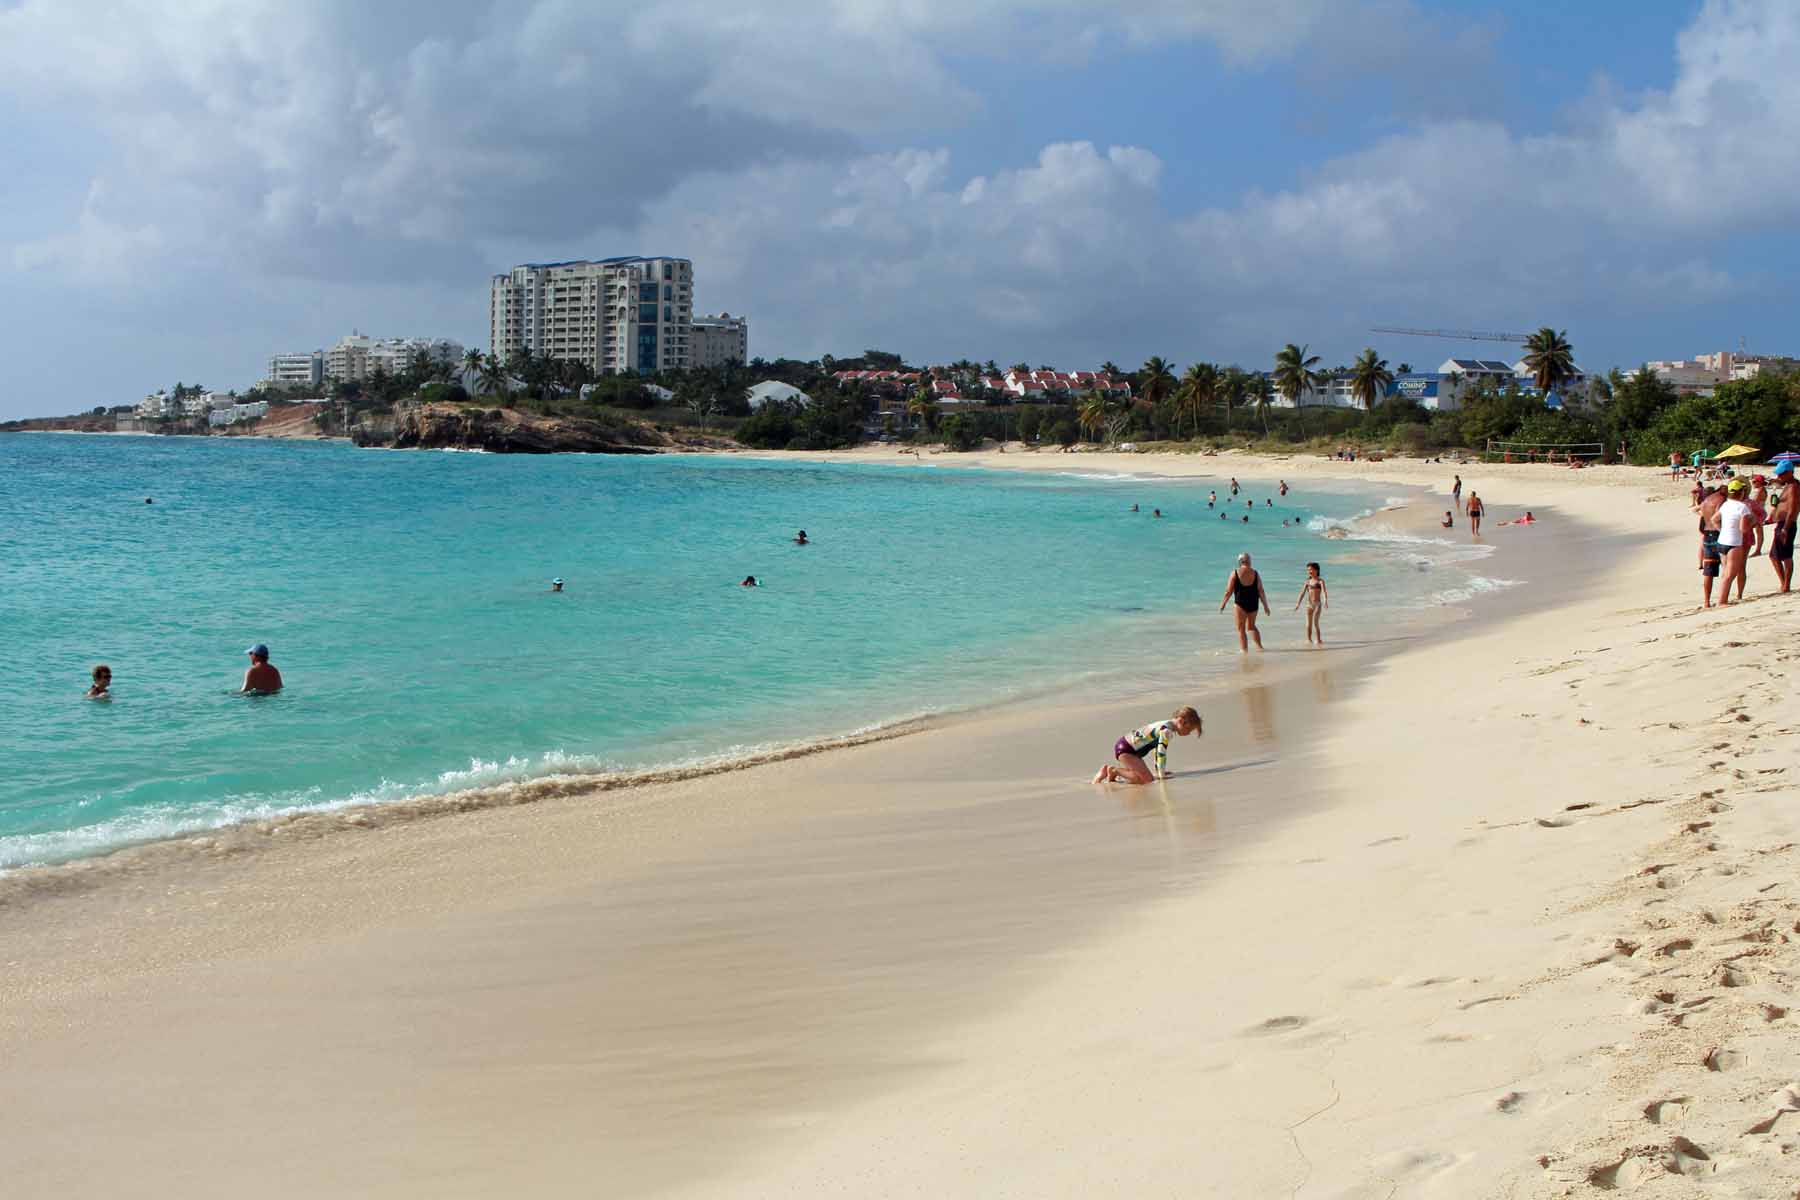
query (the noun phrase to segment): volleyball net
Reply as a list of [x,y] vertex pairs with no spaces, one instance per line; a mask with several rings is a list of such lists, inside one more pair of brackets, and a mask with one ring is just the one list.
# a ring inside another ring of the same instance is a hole
[[1487,462],[1526,462],[1585,463],[1599,461],[1605,457],[1605,443],[1554,443],[1507,441],[1488,439],[1483,457]]

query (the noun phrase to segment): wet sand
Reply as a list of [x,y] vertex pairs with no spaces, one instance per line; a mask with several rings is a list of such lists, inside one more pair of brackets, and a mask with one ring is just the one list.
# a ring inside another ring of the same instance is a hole
[[[1635,729],[1632,707],[1661,703],[1654,647],[1596,655],[1593,630],[1620,624],[1622,606],[1654,604],[1626,621],[1712,636],[1654,588],[1692,546],[1660,531],[1637,491],[1590,497],[1546,480],[1520,492],[1602,512],[1583,527],[1544,506],[1513,562],[1534,584],[1475,609],[1479,620],[1402,646],[1268,654],[1201,696],[1162,678],[1141,696],[1077,698],[973,717],[924,734],[703,779],[347,831],[275,827],[257,851],[152,857],[96,886],[0,906],[0,1097],[10,1114],[0,1144],[25,1194],[478,1195],[575,1191],[604,1195],[1387,1195],[1536,1194],[1568,1172],[1605,1169],[1611,1109],[1636,1102],[1607,1072],[1635,1057],[1676,1071],[1679,1052],[1606,1050],[1646,1034],[1634,968],[1673,959],[1582,962],[1591,944],[1641,918],[1606,906],[1673,810],[1624,804],[1676,788],[1668,738]],[[1207,738],[1178,743],[1163,787],[1098,789],[1083,783],[1119,731],[1189,699],[1206,713]],[[1734,887],[1766,868],[1762,827],[1743,830]],[[1229,642],[1225,616],[1182,637]],[[1755,1071],[1784,1070],[1775,1053],[1755,1050]],[[1581,693],[1602,669],[1621,678]]]

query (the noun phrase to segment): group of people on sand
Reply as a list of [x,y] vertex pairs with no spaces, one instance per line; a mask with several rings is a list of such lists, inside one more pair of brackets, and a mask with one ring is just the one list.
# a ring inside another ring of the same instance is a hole
[[[245,651],[251,660],[238,695],[271,695],[282,690],[283,683],[280,671],[269,661],[269,648],[259,642]],[[92,669],[90,686],[84,698],[101,701],[110,701],[112,697],[113,672],[108,664],[98,664]]]
[[[1257,623],[1259,611],[1272,616],[1261,574],[1252,566],[1252,557],[1248,552],[1238,555],[1237,564],[1228,578],[1219,608],[1221,612],[1232,605],[1240,652],[1247,652],[1252,640],[1260,651],[1263,647]],[[1329,606],[1327,589],[1319,562],[1308,562],[1306,566],[1307,574],[1295,603],[1294,611],[1306,606],[1306,631],[1308,644],[1323,645],[1322,612]]]
[[[1698,481],[1693,496],[1700,538],[1699,559],[1704,607],[1713,607],[1715,583],[1719,584],[1718,605],[1731,605],[1734,586],[1737,601],[1742,602],[1747,581],[1747,559],[1765,554],[1765,532],[1767,528],[1766,551],[1781,593],[1791,590],[1796,523],[1800,521],[1800,487],[1795,486],[1793,461],[1783,461],[1775,465],[1772,479],[1759,473],[1748,480],[1735,477],[1717,487]],[[1771,501],[1770,483],[1780,487],[1779,497]]]

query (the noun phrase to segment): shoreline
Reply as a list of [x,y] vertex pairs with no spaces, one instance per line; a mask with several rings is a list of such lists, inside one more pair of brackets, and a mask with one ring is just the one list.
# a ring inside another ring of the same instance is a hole
[[[1784,1116],[1760,1159],[1720,1132],[1756,1105],[1751,1087],[1798,1072],[1782,1021],[1754,1017],[1755,1003],[1777,1006],[1784,943],[1746,939],[1778,915],[1760,886],[1784,871],[1782,814],[1754,806],[1765,751],[1717,796],[1673,781],[1705,760],[1686,740],[1739,725],[1692,721],[1693,695],[1752,660],[1754,646],[1668,668],[1693,635],[1723,642],[1739,616],[1670,608],[1668,572],[1692,579],[1686,530],[1633,486],[1555,485],[1547,474],[1489,498],[1569,511],[1525,535],[1594,576],[1572,594],[1547,579],[1517,598],[1514,616],[1458,623],[1359,669],[1327,652],[1275,687],[1246,660],[1229,695],[1210,702],[1206,741],[1176,745],[1166,788],[1096,789],[1074,781],[1122,719],[1160,699],[991,713],[958,728],[651,790],[374,830],[208,865],[204,878],[159,872],[9,916],[19,965],[1,991],[0,1041],[25,1100],[5,1143],[45,1191],[104,1178],[196,1192],[256,1178],[279,1193],[472,1194],[577,1186],[603,1158],[618,1194],[817,1194],[860,1180],[886,1193],[1078,1195],[1207,1187],[1215,1194],[1515,1194],[1664,1177],[1664,1156],[1765,1196]],[[1741,611],[1794,624],[1786,600]],[[1663,711],[1693,734],[1640,730]],[[99,1085],[122,1073],[143,1083],[125,1095]]]
[[[136,874],[182,863],[253,853],[277,836],[292,841],[356,833],[403,822],[434,819],[482,809],[525,806],[563,795],[598,797],[623,788],[645,787],[728,774],[767,764],[979,721],[1005,704],[1033,702],[1065,705],[1103,676],[1116,688],[1121,682],[1097,667],[1075,678],[1032,687],[1021,678],[1006,694],[965,705],[887,715],[872,724],[805,741],[772,740],[743,750],[707,754],[692,760],[609,771],[552,770],[519,774],[448,790],[434,790],[422,784],[418,790],[374,800],[360,793],[233,821],[191,826],[0,869],[0,908],[27,903],[33,898],[105,886],[113,874]],[[1408,612],[1401,623],[1406,635],[1431,634],[1456,620],[1460,606],[1476,599],[1477,589],[1457,586],[1458,601],[1437,600]],[[1371,495],[1361,520],[1385,515],[1399,520],[1401,537],[1436,532],[1421,508],[1379,505]],[[1457,562],[1444,565],[1462,579],[1480,580],[1470,563]],[[1155,618],[1164,622],[1180,621],[1192,615],[1171,610]],[[1482,605],[1494,603],[1494,596],[1480,596]],[[115,434],[106,436],[178,436],[174,435]],[[893,464],[912,470],[912,461]]]

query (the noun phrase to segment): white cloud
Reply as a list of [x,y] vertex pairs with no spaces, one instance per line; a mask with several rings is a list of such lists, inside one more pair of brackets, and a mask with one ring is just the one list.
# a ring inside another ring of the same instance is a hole
[[1651,289],[1716,303],[1742,285],[1707,252],[1718,239],[1788,227],[1800,212],[1800,80],[1800,11],[1780,0],[1713,0],[1678,39],[1672,87],[1631,99],[1598,88],[1557,132],[1517,133],[1490,119],[1425,120],[1305,171],[1298,184],[1191,211],[1164,195],[1165,165],[1204,147],[1052,141],[1030,163],[957,163],[941,145],[946,131],[983,117],[979,60],[1027,56],[1050,62],[1178,41],[1210,43],[1228,63],[1334,62],[1386,73],[1422,47],[1453,46],[1458,63],[1479,57],[1486,33],[1422,15],[1411,0],[1326,0],[807,0],[733,9],[702,1],[542,0],[515,6],[448,0],[425,9],[334,0],[164,0],[160,3],[32,1],[0,11],[0,92],[11,92],[22,119],[81,121],[112,139],[82,206],[8,251],[13,269],[128,287],[153,274],[163,289],[227,273],[347,312],[345,297],[379,297],[380,312],[441,314],[480,305],[480,279],[493,265],[618,246],[694,256],[703,306],[750,312],[759,351],[807,353],[882,344],[916,353],[1081,362],[1142,352],[1263,362],[1271,343],[1294,339],[1352,348],[1375,319],[1452,324],[1566,321],[1585,308],[1629,311]]

